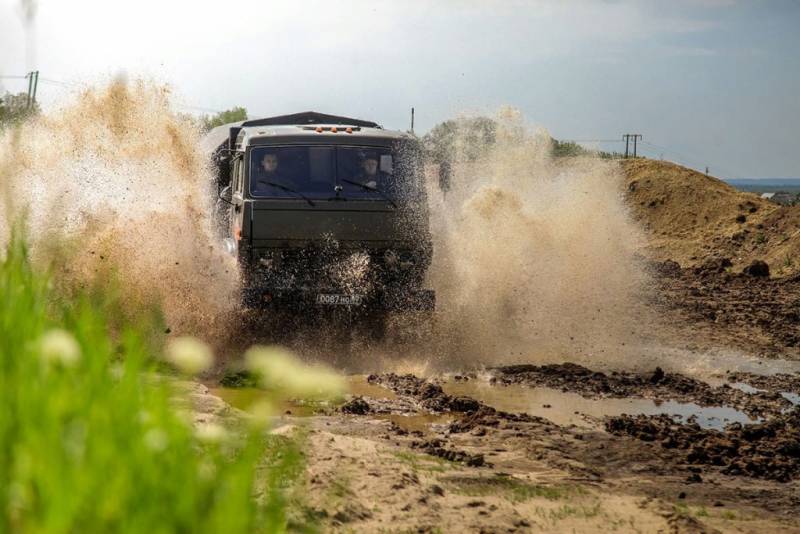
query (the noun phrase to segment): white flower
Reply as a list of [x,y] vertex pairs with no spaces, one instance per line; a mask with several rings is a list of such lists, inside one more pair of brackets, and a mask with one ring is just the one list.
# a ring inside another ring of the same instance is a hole
[[155,452],[160,452],[166,449],[168,442],[168,436],[164,431],[158,428],[154,428],[147,431],[143,437],[144,443],[147,448]]
[[216,476],[217,470],[215,464],[207,459],[203,459],[198,465],[198,475],[201,479],[206,480],[211,480]]
[[193,375],[204,371],[211,367],[213,363],[213,355],[210,347],[203,342],[193,337],[186,336],[173,339],[167,345],[165,353],[166,359],[180,371],[186,374]]
[[215,423],[200,423],[195,430],[195,435],[200,442],[209,443],[220,443],[228,439],[228,433],[224,427]]
[[79,345],[72,334],[62,329],[53,329],[46,332],[42,337],[40,341],[40,353],[42,358],[46,363],[63,365],[67,367],[72,367],[80,360],[81,350]]
[[247,409],[247,413],[250,415],[249,422],[254,428],[260,428],[268,425],[271,419],[275,414],[275,407],[267,399],[261,399],[250,405]]
[[318,366],[307,366],[302,363],[286,350],[276,347],[254,346],[245,353],[245,363],[248,369],[259,377],[263,387],[301,398],[337,398],[345,392],[345,383],[342,377],[331,370]]

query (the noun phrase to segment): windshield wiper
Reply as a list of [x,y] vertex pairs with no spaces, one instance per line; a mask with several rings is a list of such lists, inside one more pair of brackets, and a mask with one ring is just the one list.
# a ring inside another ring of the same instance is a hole
[[306,201],[310,206],[315,207],[315,203],[312,200],[302,193],[285,185],[270,181],[264,182],[263,181],[259,183],[262,183],[292,193],[300,197]]
[[353,185],[360,187],[365,190],[377,193],[385,200],[391,204],[395,209],[399,209],[398,208],[397,204],[384,192],[376,187],[373,187],[363,183],[346,179],[340,179],[340,181],[348,184]]

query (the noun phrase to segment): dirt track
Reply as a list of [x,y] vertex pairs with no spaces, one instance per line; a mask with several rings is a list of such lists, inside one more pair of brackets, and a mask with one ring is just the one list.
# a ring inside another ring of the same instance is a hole
[[[794,250],[796,243],[780,240],[793,224],[795,214],[758,201],[690,171],[675,174],[666,185],[655,179],[669,164],[633,162],[628,165],[628,201],[650,235],[647,264],[652,287],[643,306],[658,313],[655,339],[671,341],[691,360],[710,351],[722,351],[721,364],[712,366],[714,373],[677,372],[668,354],[647,369],[634,372],[622,362],[538,364],[525,362],[501,367],[458,369],[459,374],[376,374],[365,378],[345,404],[303,418],[289,413],[276,420],[275,432],[301,434],[308,444],[305,483],[298,494],[294,520],[297,525],[312,523],[333,531],[444,532],[589,532],[611,530],[626,532],[800,532],[800,364],[800,280],[787,260],[767,277],[762,265],[748,268],[757,257],[777,258]],[[746,355],[747,372],[733,359],[725,360],[727,352]],[[768,376],[750,371],[768,369],[782,371]],[[767,247],[771,239],[781,243],[772,253]]]
[[[800,406],[800,374],[788,372],[770,376],[721,369],[714,381],[655,368],[647,372],[614,371],[567,363],[541,366],[526,364],[445,376],[380,374],[368,377],[372,390],[352,398],[334,412],[307,418],[285,417],[283,431],[306,427],[310,448],[303,513],[328,529],[345,531],[500,532],[613,530],[639,532],[800,532]],[[654,270],[658,290],[652,303],[673,327],[701,346],[728,346],[770,358],[797,359],[797,278],[771,279],[730,273],[713,267],[681,269],[672,264],[658,264]],[[544,405],[525,411],[507,412],[463,391],[499,391],[493,398],[517,394],[523,389],[564,392],[591,402],[611,399],[653,401],[655,406],[673,403],[690,406],[735,408],[755,420],[749,424],[722,422],[719,428],[700,427],[693,417],[681,419],[665,414],[596,416],[576,413],[582,424],[556,424],[548,412],[564,407]]]
[[[503,412],[473,398],[448,394],[441,386],[445,378],[420,379],[411,375],[371,375],[368,382],[386,388],[386,398],[356,396],[335,412],[308,418],[284,418],[281,433],[296,425],[307,428],[310,448],[306,511],[328,528],[345,530],[519,532],[530,531],[592,531],[609,529],[644,532],[767,531],[775,530],[800,531],[795,513],[800,504],[800,436],[797,431],[800,408],[755,425],[734,425],[724,432],[700,429],[696,424],[680,424],[666,416],[611,417],[596,421],[596,426],[560,426],[541,416]],[[650,377],[642,376],[628,389],[628,396],[651,396]],[[672,375],[664,380],[680,383],[693,380]],[[687,390],[685,399],[708,400]],[[508,376],[507,369],[497,369],[498,376]],[[505,388],[498,379],[489,387]],[[586,389],[583,393],[592,397],[599,393]]]

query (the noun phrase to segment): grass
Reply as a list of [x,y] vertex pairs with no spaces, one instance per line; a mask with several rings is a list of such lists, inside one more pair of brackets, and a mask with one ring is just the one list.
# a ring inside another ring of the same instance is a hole
[[462,477],[443,479],[452,489],[456,493],[469,496],[480,497],[500,495],[513,502],[523,502],[535,498],[544,498],[550,500],[558,500],[585,494],[585,490],[577,486],[558,485],[552,486],[537,485],[509,476],[497,476],[492,478]]
[[554,525],[568,518],[580,519],[582,520],[596,518],[602,514],[602,505],[598,502],[591,505],[579,505],[563,504],[556,508],[551,508],[547,509],[540,507],[535,508],[535,514],[543,520]]
[[426,454],[418,454],[406,451],[397,451],[392,453],[396,459],[408,465],[414,472],[421,471],[432,473],[442,473],[454,468],[457,464],[446,459]]
[[168,380],[153,380],[153,373],[164,369],[159,357],[161,325],[156,310],[127,310],[108,288],[72,293],[68,299],[60,298],[50,277],[32,269],[25,242],[14,235],[0,264],[0,484],[0,532],[202,532],[277,532],[286,529],[286,493],[300,473],[300,454],[291,441],[265,438],[262,425],[238,425],[217,439],[199,436],[186,417],[176,410]]

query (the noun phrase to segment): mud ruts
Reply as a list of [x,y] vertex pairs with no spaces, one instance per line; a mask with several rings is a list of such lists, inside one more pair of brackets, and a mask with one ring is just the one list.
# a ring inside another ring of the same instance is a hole
[[722,467],[722,473],[730,475],[741,475],[785,482],[800,478],[800,406],[791,411],[759,424],[743,425],[735,423],[726,427],[724,432],[701,429],[697,424],[679,424],[667,415],[651,416],[622,416],[608,418],[606,428],[611,434],[631,436],[639,440],[657,442],[664,448],[674,449],[685,456],[686,461],[691,464]]

